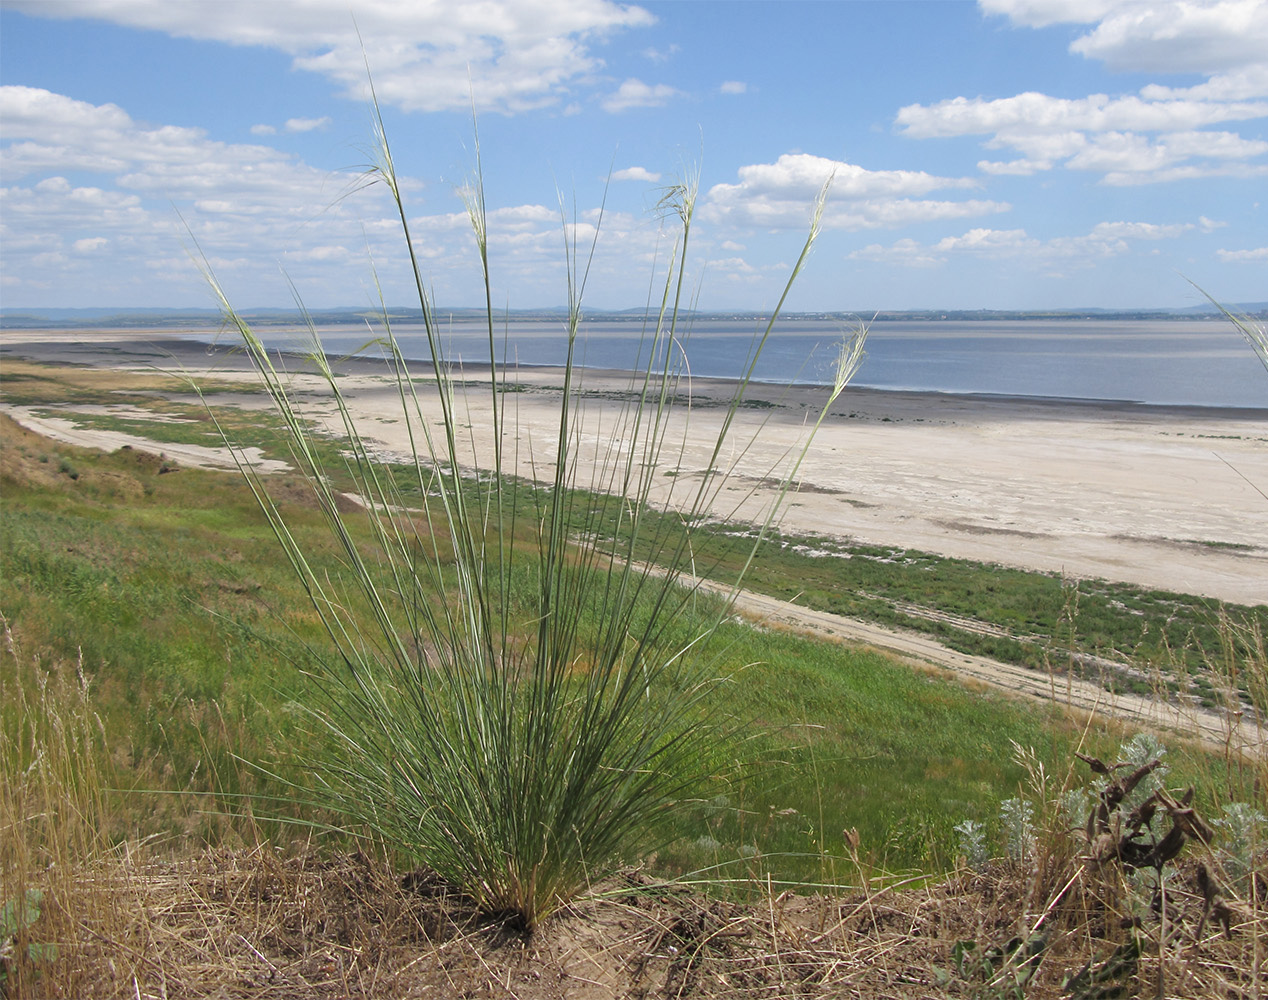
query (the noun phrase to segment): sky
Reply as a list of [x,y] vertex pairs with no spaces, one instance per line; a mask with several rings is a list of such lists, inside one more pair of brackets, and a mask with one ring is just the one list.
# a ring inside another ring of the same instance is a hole
[[768,310],[777,300],[806,235],[816,192],[833,178],[819,242],[786,307],[798,311],[1180,307],[1199,302],[1186,277],[1226,302],[1268,300],[1268,0],[981,0],[973,2],[610,2],[603,0],[0,0],[0,302],[6,307],[214,307],[194,255],[203,254],[236,307],[290,307],[294,290],[311,309],[372,305],[377,281],[390,305],[414,303],[402,229],[384,184],[365,184],[375,151],[367,66],[378,98],[424,278],[440,308],[483,304],[483,281],[463,198],[482,165],[495,308],[546,309],[567,302],[566,232],[587,248],[598,227],[584,302],[596,310],[643,307],[662,276],[673,228],[657,207],[666,188],[699,177],[688,273],[698,307],[713,310]]

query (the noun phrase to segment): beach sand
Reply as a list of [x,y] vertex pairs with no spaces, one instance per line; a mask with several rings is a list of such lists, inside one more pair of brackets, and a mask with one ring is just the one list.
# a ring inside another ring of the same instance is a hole
[[[782,529],[1062,574],[1072,579],[1102,578],[1244,604],[1268,603],[1268,412],[1073,400],[952,395],[848,388],[829,413],[797,474],[798,488],[784,511]],[[742,519],[760,516],[826,397],[823,388],[753,386],[737,415],[729,446],[715,464],[733,471],[712,513]],[[251,378],[245,357],[163,331],[5,331],[0,337],[0,362],[13,356],[139,370],[191,370],[219,380]],[[694,380],[688,387],[693,405],[676,409],[655,479],[659,501],[686,502],[710,461],[711,448],[734,386],[726,381]],[[508,433],[518,446],[520,473],[547,470],[556,449],[561,372],[551,369],[518,369],[507,375],[518,391],[505,393]],[[409,448],[395,385],[381,361],[356,360],[343,364],[341,384],[363,432],[386,455]],[[589,370],[582,377],[585,413],[576,442],[578,484],[584,485],[615,448],[614,433],[630,415],[627,374]],[[487,371],[464,370],[459,463],[488,465],[492,442]],[[335,415],[328,395],[311,375],[295,375],[296,396],[314,417],[329,423]],[[419,393],[429,424],[440,419],[434,388],[420,383]],[[215,403],[263,406],[261,394],[221,394]],[[418,364],[413,375],[425,378],[430,369]]]

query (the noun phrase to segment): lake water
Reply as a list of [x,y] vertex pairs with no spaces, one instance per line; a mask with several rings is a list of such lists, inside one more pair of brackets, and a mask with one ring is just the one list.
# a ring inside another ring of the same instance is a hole
[[[1034,320],[971,322],[876,322],[871,327],[864,361],[853,384],[885,389],[1138,401],[1155,404],[1188,404],[1221,407],[1268,407],[1268,372],[1241,334],[1225,321]],[[761,381],[814,383],[831,382],[833,362],[845,328],[832,321],[794,320],[778,324],[755,371]],[[683,347],[693,376],[735,378],[742,372],[756,325],[724,320],[706,320],[693,323]],[[578,358],[587,367],[629,369],[639,367],[641,343],[639,322],[602,320],[586,324]],[[508,361],[527,366],[562,364],[567,343],[562,322],[520,321],[499,329]],[[487,333],[476,323],[441,323],[445,355],[452,362],[483,363],[488,361]],[[368,334],[350,335],[344,327],[320,331],[327,353],[346,353],[363,346]],[[429,359],[426,342],[419,325],[393,327],[407,358]],[[295,335],[263,330],[269,346],[295,346]]]

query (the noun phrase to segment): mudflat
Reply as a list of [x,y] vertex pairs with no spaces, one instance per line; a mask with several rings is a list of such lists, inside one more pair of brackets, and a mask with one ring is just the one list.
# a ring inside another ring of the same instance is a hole
[[[834,536],[1082,578],[1103,578],[1245,604],[1268,604],[1268,410],[1162,406],[1100,401],[960,395],[848,388],[830,409],[801,465],[781,523],[786,531]],[[753,385],[736,415],[729,446],[711,463],[732,473],[711,504],[715,516],[753,519],[765,509],[827,399],[823,388]],[[58,331],[6,331],[0,338],[0,359],[16,357],[134,370],[180,370],[221,380],[254,379],[244,355],[166,330]],[[724,380],[682,380],[677,392],[691,403],[675,408],[656,471],[656,499],[686,505],[711,462],[712,446],[736,386]],[[562,372],[549,368],[519,368],[506,373],[504,435],[521,474],[544,476],[556,452]],[[628,435],[634,400],[629,374],[587,369],[580,378],[581,417],[574,427],[577,485],[591,485]],[[410,447],[394,377],[382,360],[354,359],[340,363],[341,385],[363,435],[386,455],[403,453]],[[487,366],[459,372],[462,434],[455,459],[464,466],[490,466],[493,438]],[[297,398],[311,417],[330,426],[336,415],[328,392],[300,360],[287,357]],[[427,364],[412,370],[424,420],[434,428],[440,408]],[[266,406],[262,394],[220,394],[217,405]]]

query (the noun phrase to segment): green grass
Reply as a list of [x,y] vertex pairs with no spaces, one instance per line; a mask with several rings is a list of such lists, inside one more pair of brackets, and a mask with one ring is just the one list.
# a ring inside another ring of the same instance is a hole
[[[37,466],[42,441],[5,427],[0,469],[6,516],[0,522],[0,611],[11,622],[21,650],[49,664],[82,656],[93,683],[93,707],[112,736],[107,783],[115,788],[285,796],[288,786],[237,762],[239,755],[302,783],[292,755],[313,752],[323,738],[300,707],[309,698],[296,668],[323,635],[293,572],[282,564],[250,493],[234,474],[188,470],[165,476],[135,452],[65,451],[82,475],[33,484],[16,473]],[[922,675],[877,654],[747,626],[726,625],[710,649],[710,662],[727,681],[712,691],[705,710],[720,718],[750,721],[749,736],[686,796],[693,803],[662,836],[674,836],[653,862],[663,872],[688,872],[723,863],[727,875],[761,874],[812,882],[853,876],[840,832],[857,827],[865,854],[893,869],[941,870],[955,860],[954,824],[971,817],[989,824],[1022,779],[1009,740],[1035,747],[1052,772],[1062,767],[1080,734],[1053,712]],[[225,828],[216,811],[241,808],[232,800],[120,794],[116,835],[222,836]],[[300,483],[277,476],[273,491],[285,500],[288,519],[318,565],[338,573],[341,563]],[[1195,754],[1175,778],[1212,790],[1218,765]],[[1092,752],[1110,752],[1122,735],[1116,727],[1098,723],[1089,735]],[[267,800],[256,811],[319,821],[334,817]],[[297,835],[279,826],[266,827],[285,842]],[[117,476],[135,479],[134,488],[121,492]],[[357,540],[369,552],[375,541],[366,531]],[[514,603],[532,602],[521,588]]]

